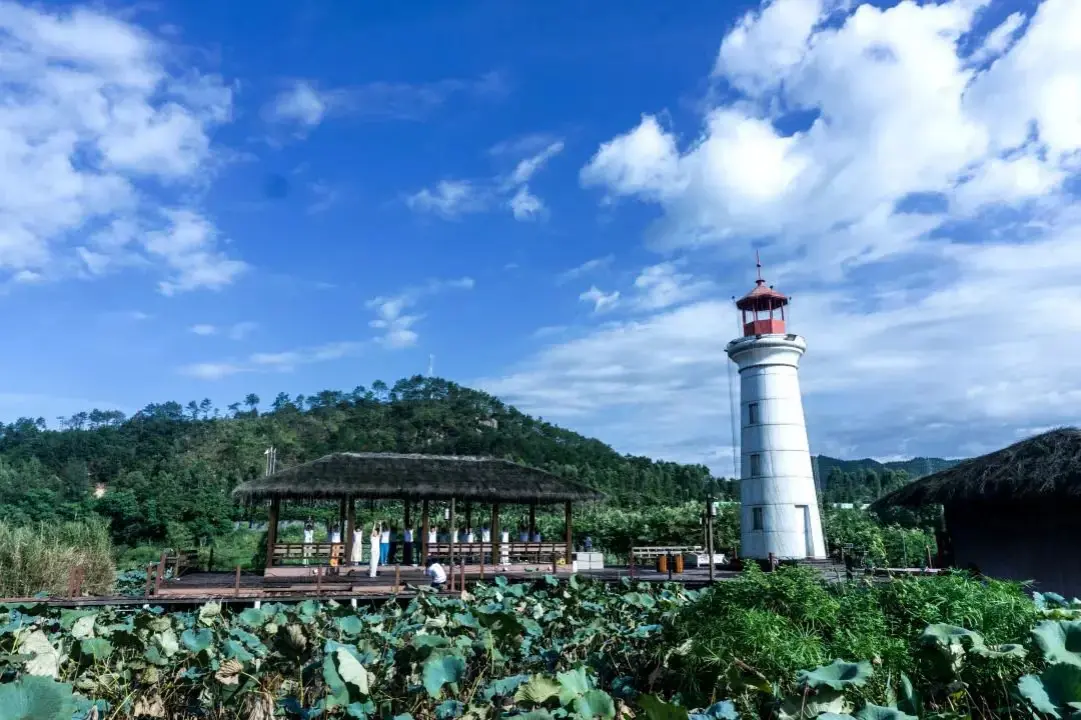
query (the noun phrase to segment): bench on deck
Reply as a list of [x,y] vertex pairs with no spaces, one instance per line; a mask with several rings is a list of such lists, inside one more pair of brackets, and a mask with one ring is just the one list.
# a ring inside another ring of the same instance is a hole
[[[500,555],[504,554],[504,548],[510,560],[540,563],[551,561],[553,557],[563,557],[566,553],[565,543],[510,541],[506,543],[500,543]],[[489,542],[476,542],[472,543],[453,543],[455,561],[473,559],[479,562],[482,556],[487,564],[497,564],[499,560],[492,561],[493,544]],[[428,545],[428,553],[429,557],[450,558],[451,543],[443,542]]]
[[273,549],[273,555],[271,559],[271,565],[276,567],[294,565],[322,565],[341,564],[344,557],[345,549],[344,543],[324,543],[292,543],[276,544]]

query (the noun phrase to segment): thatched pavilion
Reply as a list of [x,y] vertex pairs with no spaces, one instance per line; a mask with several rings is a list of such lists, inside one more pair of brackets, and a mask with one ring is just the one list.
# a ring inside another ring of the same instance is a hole
[[[474,505],[490,505],[491,529],[490,547],[479,549],[481,554],[489,553],[492,558],[500,557],[500,507],[509,504],[529,505],[531,531],[535,526],[535,510],[538,505],[563,504],[565,513],[565,536],[562,545],[544,544],[548,550],[559,547],[569,566],[572,556],[572,502],[600,500],[603,496],[585,485],[563,479],[545,471],[502,459],[482,457],[411,454],[344,452],[336,453],[241,484],[232,492],[236,499],[251,504],[270,501],[267,540],[267,574],[284,552],[277,542],[278,524],[283,500],[339,502],[344,557],[349,558],[352,543],[356,500],[396,500],[404,503],[404,526],[412,527],[411,507],[418,502],[421,510],[420,558],[429,556],[430,502],[449,502],[449,524],[456,528],[458,503],[465,501],[468,513]],[[449,549],[451,563],[456,555],[476,549],[451,542]]]
[[920,479],[878,500],[872,507],[942,505],[945,511],[945,534],[955,567],[974,569],[990,577],[1035,581],[1038,589],[1081,597],[1081,554],[1074,551],[1081,534],[1081,429],[1065,428],[1047,432]]

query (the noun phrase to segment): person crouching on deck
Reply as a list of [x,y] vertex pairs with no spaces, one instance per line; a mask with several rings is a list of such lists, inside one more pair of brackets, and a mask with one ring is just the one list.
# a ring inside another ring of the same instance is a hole
[[447,576],[446,572],[440,563],[433,559],[429,559],[427,563],[425,574],[432,578],[431,586],[439,593],[445,585],[447,580]]

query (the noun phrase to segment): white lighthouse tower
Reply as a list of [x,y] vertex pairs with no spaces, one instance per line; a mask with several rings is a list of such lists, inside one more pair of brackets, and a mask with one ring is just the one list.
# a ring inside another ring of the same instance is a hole
[[756,287],[735,303],[742,316],[743,336],[728,343],[726,353],[739,367],[741,395],[740,408],[741,442],[741,556],[759,559],[790,559],[825,558],[826,554],[803,411],[798,375],[799,362],[806,349],[805,338],[786,332],[785,308],[790,300],[765,283],[759,261]]

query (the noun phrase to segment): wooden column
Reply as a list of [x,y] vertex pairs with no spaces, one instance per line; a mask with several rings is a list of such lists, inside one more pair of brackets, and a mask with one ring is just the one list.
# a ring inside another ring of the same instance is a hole
[[340,500],[339,507],[339,519],[338,526],[339,532],[343,534],[343,542],[344,540],[344,527],[346,523],[346,510],[347,502],[345,498]]
[[498,502],[494,502],[492,506],[491,515],[491,536],[492,558],[492,564],[494,568],[499,568],[501,561],[501,534],[499,514],[500,506]]
[[274,550],[277,538],[278,521],[280,510],[280,498],[274,498],[271,502],[269,512],[267,534],[266,568],[272,567],[274,556]]
[[565,522],[566,562],[569,567],[571,563],[573,555],[572,526],[572,503],[568,500],[565,504]]
[[422,501],[422,524],[420,541],[421,545],[421,564],[426,565],[427,563],[429,549],[428,542],[430,528],[429,503],[426,499]]
[[466,527],[467,530],[472,528],[472,506],[471,501],[466,501],[465,511]]
[[528,540],[532,542],[536,529],[536,502],[531,502],[529,506],[529,517],[528,528],[529,536]]
[[450,508],[449,517],[450,525],[449,566],[452,574],[453,573],[455,556],[455,544],[456,510],[455,499],[452,497],[450,501]]
[[354,541],[355,519],[355,499],[349,498],[347,501],[347,511],[346,522],[344,530],[345,554],[344,562],[350,562],[352,556]]
[[409,528],[411,524],[411,501],[407,499],[404,502],[404,525],[403,530]]

